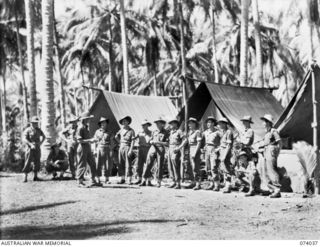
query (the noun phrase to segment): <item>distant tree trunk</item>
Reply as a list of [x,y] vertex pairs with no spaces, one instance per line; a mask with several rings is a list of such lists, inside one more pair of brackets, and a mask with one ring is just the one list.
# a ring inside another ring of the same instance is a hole
[[23,97],[23,104],[24,120],[24,124],[28,123],[29,121],[28,99],[27,88],[25,80],[24,71],[24,59],[23,59],[21,43],[19,29],[19,23],[17,13],[15,10],[15,15],[16,31],[17,43],[19,58],[20,71],[21,73]]
[[314,52],[313,54],[314,49],[313,36],[314,20],[313,11],[314,11],[313,6],[315,1],[318,1],[316,0],[307,0],[307,11],[308,29],[308,35],[307,39],[309,51],[308,54],[308,63],[309,67],[312,65],[314,57]]
[[240,86],[245,86],[247,85],[248,73],[248,24],[248,17],[249,1],[251,0],[242,0],[241,5],[241,37],[240,58]]
[[108,80],[108,85],[109,91],[115,91],[114,67],[113,46],[113,38],[111,20],[111,14],[109,14],[107,18],[107,23],[109,38],[108,56],[109,70]]
[[215,8],[214,4],[215,0],[211,0],[211,11],[212,29],[213,33],[212,34],[212,61],[214,68],[215,83],[219,83],[220,80],[219,75],[218,64],[216,52],[216,45],[215,28],[216,30],[215,23]]
[[124,93],[128,94],[129,92],[129,78],[128,59],[127,43],[126,30],[126,22],[125,15],[124,0],[120,0],[120,9],[121,29],[121,38],[122,44],[123,64],[123,71],[124,89]]
[[53,24],[54,30],[54,38],[56,58],[56,62],[58,75],[59,81],[59,88],[60,90],[59,95],[60,109],[61,121],[64,128],[66,125],[66,108],[65,91],[64,87],[65,81],[65,79],[62,73],[61,62],[61,56],[59,46],[59,38],[58,33],[56,28],[55,15],[54,7],[53,5],[53,10],[54,26]]
[[3,84],[1,88],[0,86],[1,91],[0,92],[1,99],[0,97],[1,103],[1,120],[2,132],[3,136],[6,136],[6,129],[7,131],[6,124],[7,123],[6,116],[6,66],[5,62],[3,67],[2,76],[2,80]]
[[47,138],[43,146],[43,151],[44,158],[48,154],[50,150],[50,146],[55,142],[56,135],[55,124],[55,112],[54,93],[53,70],[53,59],[52,61],[54,47],[53,36],[53,0],[42,0],[42,26],[43,24],[42,33],[42,68],[44,88],[44,92],[41,98],[42,100],[42,128]]
[[185,120],[184,118],[185,124],[185,131],[187,131],[187,123],[188,117],[189,111],[188,113],[187,94],[187,89],[186,85],[187,81],[186,76],[186,67],[185,48],[184,32],[183,21],[184,23],[183,15],[182,4],[182,0],[179,0],[178,5],[178,13],[180,21],[179,23],[180,39],[180,50],[181,68],[181,72],[183,79],[182,78],[183,94],[183,104],[185,108]]
[[264,86],[263,77],[263,69],[262,52],[261,41],[260,26],[259,13],[258,0],[253,0],[253,15],[255,32],[255,36],[256,56],[256,73],[257,87],[262,87]]
[[30,96],[30,115],[32,116],[36,116],[38,111],[37,101],[36,80],[35,68],[34,37],[34,31],[33,14],[34,16],[33,9],[32,0],[25,0],[26,23],[27,27],[27,46],[28,68],[29,74]]

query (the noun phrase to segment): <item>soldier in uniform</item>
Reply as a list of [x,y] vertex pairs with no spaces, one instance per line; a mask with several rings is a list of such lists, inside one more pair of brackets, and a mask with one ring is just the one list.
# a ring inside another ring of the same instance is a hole
[[220,162],[220,168],[224,175],[225,186],[223,190],[223,193],[230,193],[231,191],[231,177],[235,175],[231,160],[232,154],[233,139],[233,135],[232,131],[228,128],[229,121],[225,118],[223,117],[218,120],[218,122],[220,138],[219,156]]
[[273,118],[271,114],[267,114],[260,118],[264,121],[264,126],[266,133],[263,140],[263,145],[260,145],[260,148],[263,148],[264,159],[266,170],[268,182],[268,186],[272,194],[269,196],[272,198],[277,198],[281,197],[280,190],[281,187],[277,164],[277,160],[282,146],[282,142],[279,134],[277,130],[273,126]]
[[179,122],[177,119],[173,119],[168,122],[170,126],[169,146],[168,155],[168,169],[172,178],[173,178],[173,183],[168,187],[170,188],[181,189],[181,174],[180,170],[181,166],[181,153],[182,145],[184,138],[184,133],[179,129],[178,128]]
[[153,131],[152,136],[150,142],[151,146],[148,153],[147,158],[147,160],[144,169],[143,176],[143,180],[140,186],[146,186],[147,184],[147,179],[150,186],[151,183],[150,179],[152,178],[151,170],[153,166],[155,161],[157,162],[157,172],[156,176],[157,182],[157,187],[160,188],[162,179],[165,153],[165,148],[168,144],[168,140],[169,134],[165,129],[165,127],[166,121],[160,117],[156,120],[153,122],[155,122],[157,126],[157,130]]
[[100,183],[100,178],[102,175],[102,170],[104,170],[105,182],[107,185],[109,182],[109,178],[111,175],[112,165],[111,154],[111,150],[113,150],[114,143],[113,142],[114,137],[113,136],[108,130],[108,125],[109,121],[106,117],[101,117],[98,123],[98,124],[100,128],[96,130],[95,134],[93,139],[96,144],[97,162],[96,161],[97,166],[96,170],[97,170],[98,183]]
[[78,128],[77,123],[79,119],[78,117],[73,116],[69,121],[69,126],[68,126],[62,131],[60,135],[61,139],[65,141],[67,144],[67,150],[69,162],[69,166],[71,174],[72,174],[72,178],[75,179],[75,175],[77,158],[77,148],[78,144],[76,138],[77,126]]
[[38,117],[32,117],[31,122],[31,126],[26,129],[24,133],[24,140],[27,146],[27,148],[25,154],[25,163],[22,172],[25,174],[24,178],[24,182],[27,182],[27,177],[28,173],[32,170],[31,163],[33,162],[34,181],[38,181],[39,179],[37,175],[39,170],[40,170],[40,164],[41,152],[40,147],[46,138],[44,134],[38,125],[39,125],[39,121]]
[[218,150],[220,143],[220,137],[219,133],[216,128],[216,123],[217,123],[216,119],[212,116],[209,116],[206,120],[207,128],[208,129],[203,132],[203,134],[205,141],[205,158],[208,175],[209,174],[211,173],[210,184],[206,189],[206,190],[210,190],[219,191],[220,187],[219,165],[218,154]]
[[48,156],[46,163],[46,169],[48,173],[52,173],[53,175],[53,179],[56,179],[57,173],[57,172],[61,172],[60,173],[59,179],[63,179],[63,175],[64,173],[68,168],[68,157],[65,151],[60,148],[62,143],[61,142],[57,142],[51,146],[51,150]]
[[150,141],[152,136],[152,132],[148,129],[152,124],[147,120],[145,120],[141,123],[142,129],[136,136],[136,142],[135,142],[137,146],[135,146],[135,161],[134,161],[136,169],[137,177],[137,181],[134,183],[137,185],[141,183],[142,181],[143,169],[147,159],[147,155],[151,145],[150,146]]
[[189,162],[191,166],[192,170],[191,177],[192,182],[190,186],[189,187],[194,189],[192,190],[199,190],[201,189],[200,180],[200,161],[201,163],[200,154],[200,149],[201,145],[202,137],[200,130],[197,129],[199,124],[198,125],[198,121],[194,118],[190,117],[188,121],[188,127],[189,129],[187,133],[186,139],[183,145],[184,146],[188,144],[189,152]]
[[121,184],[125,184],[125,178],[127,178],[127,182],[130,186],[132,183],[132,161],[133,149],[135,134],[134,130],[130,127],[131,121],[132,123],[132,119],[129,115],[119,120],[119,122],[122,126],[122,127],[115,136],[119,144],[120,142],[119,153],[119,162],[118,173],[121,178],[120,182],[117,183]]
[[87,187],[84,182],[84,176],[87,168],[87,164],[89,165],[91,173],[91,184],[88,186],[101,186],[101,184],[98,184],[95,179],[96,173],[96,166],[94,157],[91,148],[91,144],[93,141],[91,137],[90,139],[90,133],[88,127],[89,120],[94,117],[87,112],[80,117],[81,124],[77,130],[77,134],[76,135],[77,141],[79,144],[77,150],[77,157],[78,161],[77,174],[78,183],[79,187]]

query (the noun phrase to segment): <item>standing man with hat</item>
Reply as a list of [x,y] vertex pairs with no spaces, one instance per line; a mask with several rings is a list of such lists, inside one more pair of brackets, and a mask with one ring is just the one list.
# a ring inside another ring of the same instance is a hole
[[127,182],[130,186],[132,183],[132,159],[133,149],[135,134],[134,130],[130,127],[131,121],[132,123],[132,118],[129,116],[125,116],[125,117],[119,120],[119,122],[122,126],[122,127],[115,136],[117,141],[120,143],[119,152],[119,161],[118,174],[121,178],[121,180],[118,184],[124,184],[125,182],[125,178],[127,178]]
[[91,182],[90,186],[98,186],[98,185],[95,179],[96,173],[96,166],[93,154],[91,150],[91,144],[93,141],[90,137],[90,133],[88,128],[88,124],[90,120],[94,117],[87,112],[80,117],[81,124],[77,131],[76,137],[79,144],[77,150],[78,166],[77,171],[77,175],[78,183],[79,187],[86,187],[85,183],[84,182],[84,176],[87,168],[87,164],[89,165],[91,173]]
[[263,145],[260,146],[260,148],[263,148],[264,159],[266,168],[268,183],[269,190],[273,193],[269,196],[272,198],[277,198],[281,197],[280,190],[281,187],[277,164],[277,160],[282,146],[282,142],[279,134],[277,130],[273,128],[273,118],[271,114],[267,114],[260,118],[263,120],[264,126],[266,133],[263,140]]
[[60,172],[60,179],[63,179],[63,175],[64,173],[68,168],[68,158],[66,153],[64,150],[60,149],[62,143],[61,142],[57,142],[51,146],[51,150],[48,156],[46,163],[46,169],[48,173],[52,173],[53,175],[53,179],[55,179],[57,175],[57,172]]
[[72,178],[75,179],[75,175],[77,159],[77,148],[78,144],[76,136],[78,126],[77,125],[79,118],[75,116],[71,116],[73,117],[69,120],[69,126],[66,127],[60,134],[61,139],[65,141],[67,144],[67,150],[69,162],[69,166],[71,174],[72,174]]
[[34,176],[33,180],[38,181],[39,179],[37,175],[39,170],[40,170],[40,166],[41,152],[40,147],[46,138],[43,132],[39,127],[39,122],[40,122],[38,117],[35,116],[30,120],[31,126],[26,129],[24,133],[24,140],[27,146],[27,148],[25,154],[25,163],[22,171],[25,175],[24,178],[24,182],[27,182],[27,177],[28,173],[32,170],[31,163],[33,162],[34,166],[33,167]]
[[134,183],[138,185],[142,182],[143,169],[147,159],[147,155],[151,145],[150,146],[150,141],[152,136],[152,132],[148,128],[152,125],[148,120],[144,120],[141,124],[142,128],[142,132],[141,130],[136,136],[136,142],[135,142],[137,146],[134,147],[136,151],[135,152],[135,161],[134,161],[136,169],[137,177],[137,182]]
[[180,171],[181,167],[181,150],[183,141],[185,136],[183,132],[179,129],[178,130],[179,122],[177,119],[173,119],[168,122],[170,126],[169,146],[168,155],[168,169],[173,179],[173,183],[168,187],[170,188],[181,189],[181,175]]
[[232,131],[228,128],[229,121],[225,118],[223,117],[218,120],[218,122],[220,138],[219,156],[220,160],[220,168],[224,175],[224,179],[225,185],[223,192],[224,193],[230,193],[231,191],[231,178],[234,174],[234,171],[232,167],[232,161],[231,163],[233,140],[233,135]]
[[96,148],[97,152],[97,163],[96,161],[97,166],[96,170],[97,170],[98,183],[100,183],[100,178],[102,175],[102,169],[104,170],[105,182],[106,184],[109,183],[109,178],[111,175],[112,165],[111,154],[111,150],[113,150],[114,143],[113,142],[114,136],[108,131],[108,127],[109,119],[105,118],[106,117],[101,117],[98,123],[98,124],[100,128],[96,130],[95,134],[93,139],[97,146]]
[[152,185],[150,180],[152,177],[151,170],[153,166],[155,161],[157,162],[157,172],[156,176],[157,182],[157,187],[160,188],[162,179],[165,153],[165,146],[169,145],[168,144],[168,140],[169,134],[165,129],[165,126],[166,122],[163,118],[159,117],[158,119],[154,121],[156,123],[157,129],[158,130],[153,131],[152,136],[150,142],[151,146],[148,153],[147,158],[147,160],[144,169],[143,176],[143,180],[140,186],[146,186],[147,181],[148,179],[148,185]]
[[203,132],[203,135],[205,139],[205,158],[207,170],[208,174],[211,173],[211,179],[209,187],[206,188],[206,190],[210,190],[219,191],[220,182],[219,169],[218,152],[218,148],[220,144],[220,137],[219,133],[215,127],[217,123],[216,119],[212,116],[209,116],[206,120],[207,128],[208,129]]
[[200,161],[201,163],[200,154],[200,149],[201,145],[202,137],[200,130],[198,130],[198,126],[199,124],[196,118],[190,117],[188,121],[188,125],[189,129],[187,133],[186,139],[183,144],[182,146],[184,146],[188,144],[189,152],[189,162],[191,166],[192,170],[191,178],[192,182],[190,186],[194,190],[199,190],[201,189],[200,180],[201,180],[200,175]]

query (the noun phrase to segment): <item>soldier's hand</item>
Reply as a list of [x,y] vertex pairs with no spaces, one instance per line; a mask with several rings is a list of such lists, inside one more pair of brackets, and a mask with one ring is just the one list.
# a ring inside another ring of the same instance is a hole
[[179,148],[175,148],[174,151],[174,153],[177,153],[181,150]]

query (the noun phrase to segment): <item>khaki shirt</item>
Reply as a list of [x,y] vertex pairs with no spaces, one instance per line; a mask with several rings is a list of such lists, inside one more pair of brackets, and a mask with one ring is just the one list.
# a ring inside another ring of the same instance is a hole
[[25,131],[24,136],[25,140],[26,140],[31,143],[36,144],[34,145],[39,146],[40,142],[40,136],[45,137],[45,136],[42,130],[39,128],[28,127]]
[[55,150],[51,150],[48,156],[47,161],[48,162],[54,162],[58,160],[65,160],[67,159],[67,155],[66,152],[60,149],[57,155],[54,151]]
[[264,146],[275,145],[277,144],[275,143],[281,141],[281,140],[280,136],[277,130],[273,128],[271,128],[270,131],[266,132],[266,133],[264,137]]
[[107,131],[101,128],[97,130],[96,131],[94,137],[94,138],[97,142],[98,146],[110,146],[111,144],[112,134]]
[[129,128],[130,129],[122,129],[117,132],[116,137],[118,139],[120,139],[120,145],[129,146],[130,146],[135,137],[135,133],[133,129]]
[[205,144],[209,146],[213,146],[218,147],[220,144],[220,136],[218,131],[217,130],[215,131],[210,130],[212,129],[208,129],[203,133],[205,140]]
[[184,133],[179,129],[175,130],[171,130],[170,132],[169,141],[169,145],[173,146],[177,146],[181,145],[182,141],[184,137]]
[[223,148],[227,148],[228,145],[232,146],[233,144],[233,135],[232,131],[228,129],[229,130],[220,130],[220,134],[219,132],[221,138],[220,143],[220,147]]
[[[77,132],[76,136],[77,140],[85,140],[90,139],[90,133],[87,125],[82,125],[81,127],[77,129]],[[88,143],[82,143],[82,145],[85,145],[90,146],[90,144]]]
[[[151,139],[151,141],[162,142],[168,142],[169,140],[169,132],[164,129],[160,131],[158,130],[153,131]],[[150,152],[154,152],[156,151],[156,147],[162,149],[160,150],[164,150],[164,145],[160,145],[156,144],[155,145],[151,145]]]
[[66,127],[62,132],[62,133],[66,138],[68,142],[68,145],[75,145],[77,142],[76,133],[77,135],[77,127],[75,128],[72,127],[72,125],[70,125]]
[[152,137],[152,132],[150,131],[146,132],[142,131],[138,133],[137,136],[136,146],[143,147],[150,147],[150,141]]
[[252,145],[254,141],[254,133],[253,129],[249,128],[247,129],[243,132],[240,135],[240,141],[244,146],[248,147],[252,146]]
[[189,130],[187,136],[189,146],[194,146],[198,144],[198,142],[201,142],[202,138],[200,130]]

